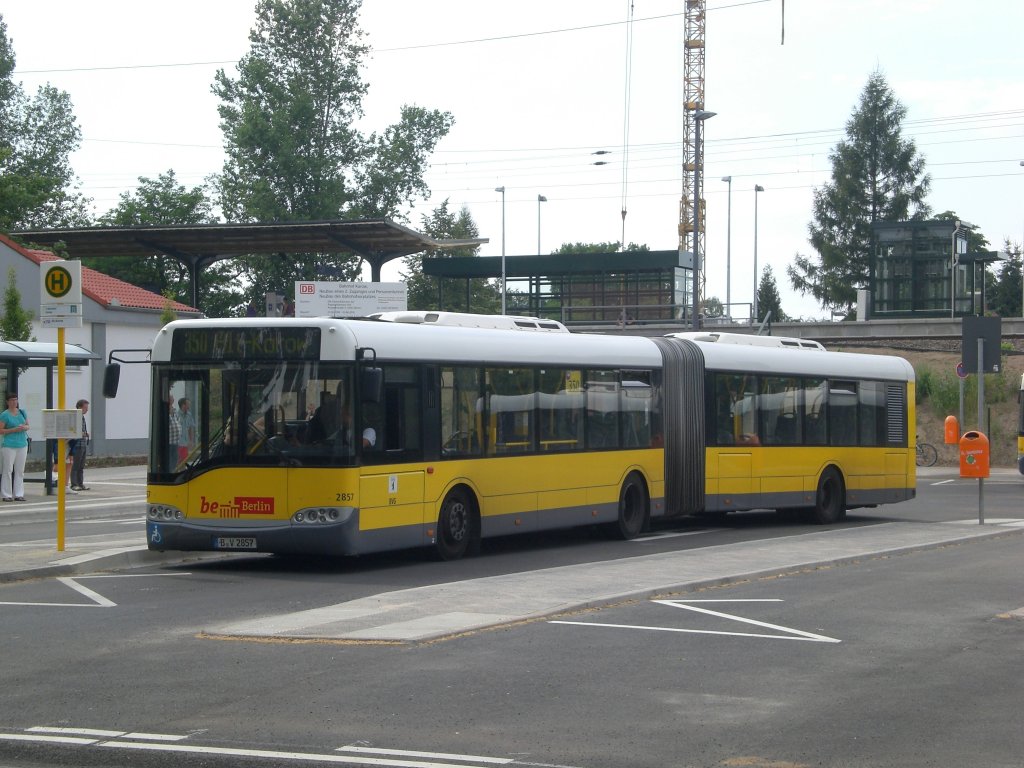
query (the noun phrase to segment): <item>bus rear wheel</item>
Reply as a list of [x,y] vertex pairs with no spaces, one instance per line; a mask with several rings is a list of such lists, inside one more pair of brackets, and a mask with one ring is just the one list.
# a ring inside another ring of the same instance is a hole
[[815,505],[813,509],[813,518],[815,522],[825,525],[840,522],[846,515],[845,496],[845,490],[841,475],[834,467],[829,467],[821,475],[818,486]]
[[621,487],[618,508],[618,518],[614,530],[617,537],[626,540],[633,539],[642,533],[647,525],[649,517],[648,500],[645,484],[638,474],[632,473],[627,478]]
[[466,555],[475,553],[479,547],[479,531],[474,507],[466,491],[459,489],[454,489],[446,495],[441,507],[436,527],[435,550],[438,557],[444,561],[460,559]]

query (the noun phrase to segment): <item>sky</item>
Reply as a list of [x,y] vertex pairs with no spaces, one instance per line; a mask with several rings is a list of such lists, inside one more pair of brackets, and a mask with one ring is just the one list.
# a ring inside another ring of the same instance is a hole
[[[427,180],[433,195],[405,212],[412,228],[446,199],[453,210],[466,206],[487,242],[480,255],[550,253],[564,243],[627,242],[662,250],[677,249],[682,184],[684,0],[520,0],[514,4],[467,0],[365,0],[360,17],[372,53],[366,62],[363,131],[380,131],[397,121],[403,103],[450,111],[456,124],[435,150]],[[717,114],[705,123],[706,295],[731,300],[738,315],[754,293],[755,185],[765,187],[756,200],[758,267],[772,267],[786,314],[807,319],[827,316],[813,299],[793,291],[785,272],[795,254],[813,255],[808,239],[814,191],[830,180],[830,157],[871,73],[880,70],[907,111],[903,132],[924,156],[932,181],[928,202],[934,212],[952,210],[980,229],[995,251],[1024,239],[1024,3],[1015,0],[796,0],[780,0],[706,0],[705,109]],[[0,9],[18,61],[14,77],[30,94],[46,82],[70,94],[84,140],[71,162],[98,216],[108,210],[144,176],[154,178],[170,169],[189,187],[222,169],[222,138],[211,85],[218,67],[233,73],[234,64],[247,50],[255,0],[180,0],[168,4],[127,0],[0,0]],[[401,261],[385,266],[383,280],[399,280]]]

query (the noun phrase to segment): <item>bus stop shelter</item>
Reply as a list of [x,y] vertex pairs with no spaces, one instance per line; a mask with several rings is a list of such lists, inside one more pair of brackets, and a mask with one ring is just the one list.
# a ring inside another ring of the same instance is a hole
[[[53,373],[58,364],[58,344],[49,342],[21,341],[0,341],[0,391],[20,393],[20,378],[31,368],[45,368],[45,408],[50,409],[54,408]],[[98,355],[83,347],[73,344],[64,344],[66,365],[76,367],[87,366],[91,360],[99,359]],[[26,477],[26,481],[33,482],[43,481],[49,495],[55,486],[52,476],[52,450],[48,440],[45,453],[46,466],[45,475],[42,480]],[[36,416],[41,421],[41,414],[30,414],[30,423],[34,423],[32,417]]]

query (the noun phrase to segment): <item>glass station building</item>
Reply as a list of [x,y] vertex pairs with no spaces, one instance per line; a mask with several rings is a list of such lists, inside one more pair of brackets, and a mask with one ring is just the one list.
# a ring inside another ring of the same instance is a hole
[[992,251],[958,254],[957,263],[953,265],[953,253],[957,246],[957,222],[942,220],[922,220],[897,222],[877,222],[872,226],[874,247],[871,265],[871,300],[870,317],[958,317],[984,314],[985,305],[984,286],[985,265],[1001,259]]
[[[662,321],[688,321],[692,306],[691,293],[692,255],[672,250],[518,256],[505,256],[506,313],[558,320],[567,324],[623,324]],[[493,257],[424,258],[423,273],[438,280],[437,306],[452,311],[468,310],[470,279],[501,279],[501,259]]]

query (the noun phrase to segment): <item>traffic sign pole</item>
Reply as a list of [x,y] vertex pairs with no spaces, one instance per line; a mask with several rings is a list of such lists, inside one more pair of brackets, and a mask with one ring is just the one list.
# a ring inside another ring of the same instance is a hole
[[[57,471],[58,481],[57,528],[57,551],[62,553],[65,549],[65,515],[66,493],[66,479],[65,440],[58,440],[58,449],[57,453],[58,465]],[[57,327],[58,349],[58,408],[64,410],[66,403],[65,382],[66,376],[65,327]]]
[[[45,327],[56,327],[58,343],[58,408],[64,410],[66,406],[66,372],[65,327],[82,327],[82,301],[81,262],[59,260],[52,262],[44,262],[40,272],[41,281],[39,322]],[[64,440],[58,440],[58,478],[57,531],[57,552],[65,551],[66,491],[66,445]]]

